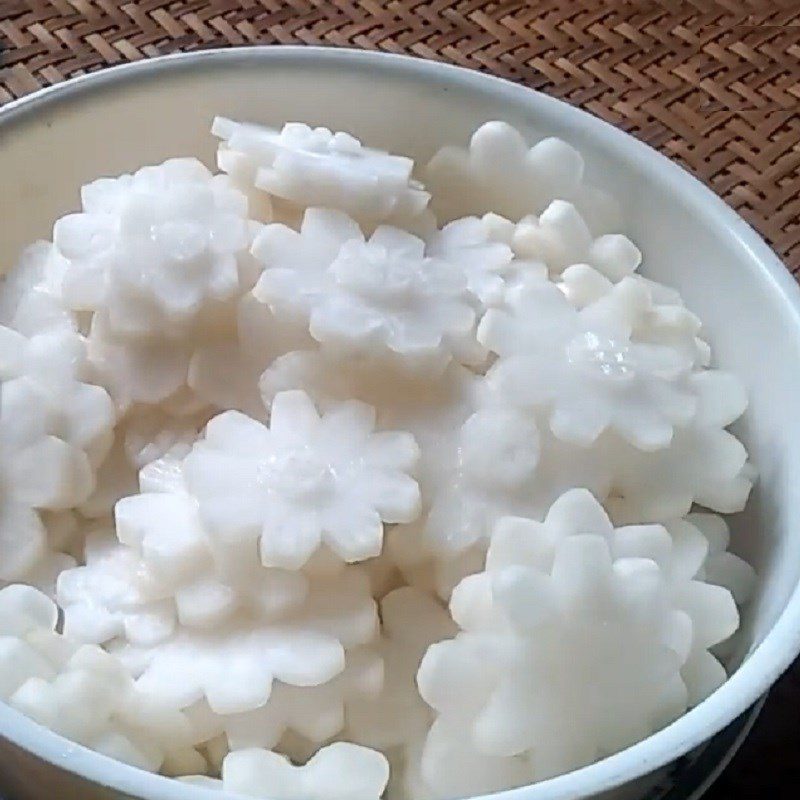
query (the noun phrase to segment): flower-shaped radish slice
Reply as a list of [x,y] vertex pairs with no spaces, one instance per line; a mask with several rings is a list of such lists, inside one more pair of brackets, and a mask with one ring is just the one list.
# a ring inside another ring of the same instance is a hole
[[214,176],[196,159],[172,159],[158,166],[147,167],[116,179],[102,179],[83,188],[83,211],[60,219],[54,229],[54,243],[60,254],[70,262],[64,272],[61,289],[64,302],[73,309],[105,310],[110,330],[119,337],[136,339],[162,335],[180,328],[195,317],[207,304],[227,300],[246,290],[253,273],[247,250],[251,237],[246,198],[231,185],[227,176]]
[[573,201],[590,222],[592,230],[599,234],[612,231],[619,226],[620,212],[611,196],[583,182],[584,164],[581,154],[565,141],[551,137],[540,140],[530,147],[520,132],[506,122],[491,121],[482,125],[473,133],[468,148],[445,146],[438,151],[424,169],[423,176],[432,195],[431,205],[439,220],[448,221],[467,216],[493,212],[516,222],[527,215],[541,213],[552,200],[560,199]]
[[475,311],[470,305],[464,268],[442,259],[424,256],[424,241],[400,229],[383,226],[377,229],[367,242],[353,240],[344,244],[328,270],[332,280],[327,292],[321,295],[311,312],[310,332],[324,347],[339,352],[377,358],[394,357],[413,370],[418,365],[445,366],[454,354],[463,360],[479,361],[483,356],[474,340]]
[[304,766],[294,766],[286,757],[274,752],[256,749],[247,749],[230,753],[224,760],[222,771],[223,789],[227,792],[255,797],[272,798],[276,800],[380,800],[389,778],[389,765],[383,753],[342,741],[321,748]]
[[610,294],[577,312],[555,285],[542,281],[530,282],[509,294],[506,308],[490,309],[481,322],[478,338],[501,357],[490,373],[489,381],[497,384],[498,391],[534,407],[550,407],[550,427],[560,439],[588,447],[610,426],[641,450],[655,450],[669,446],[675,426],[688,423],[695,415],[698,400],[687,380],[692,364],[683,353],[665,345],[636,342],[632,337],[632,321],[650,301],[645,287],[630,278],[618,284]]
[[[704,537],[696,530],[675,540],[662,526],[637,526],[614,529],[599,503],[585,490],[570,490],[554,504],[543,523],[511,518],[500,521],[490,543],[486,572],[468,577],[454,590],[450,610],[462,630],[454,639],[430,646],[417,677],[422,695],[438,714],[422,755],[423,779],[441,792],[454,791],[445,785],[459,779],[454,769],[465,752],[476,751],[489,773],[517,783],[520,775],[534,781],[572,769],[623,748],[669,722],[713,688],[711,660],[724,680],[724,672],[707,650],[735,632],[739,619],[733,599],[726,589],[704,583],[698,576],[708,548]],[[636,703],[626,701],[634,691]]]
[[270,428],[235,412],[226,412],[210,421],[205,440],[197,443],[185,463],[186,484],[198,500],[200,511],[212,536],[222,540],[259,539],[264,565],[297,569],[325,542],[345,561],[358,561],[380,554],[384,522],[411,522],[419,512],[419,488],[409,474],[418,459],[418,448],[410,434],[374,431],[375,417],[373,408],[354,401],[337,404],[321,416],[304,391],[278,393],[273,401]]
[[300,207],[323,206],[338,209],[358,218],[376,222],[392,219],[408,219],[422,213],[428,204],[429,194],[411,176],[413,160],[365,147],[353,136],[321,127],[312,128],[302,123],[286,123],[280,131],[267,127],[216,117],[211,131],[223,141],[218,153],[218,166],[243,185],[253,185],[271,195]]

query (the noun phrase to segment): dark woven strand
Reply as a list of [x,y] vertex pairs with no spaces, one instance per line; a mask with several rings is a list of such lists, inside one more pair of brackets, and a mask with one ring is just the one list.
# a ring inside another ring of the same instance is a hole
[[387,3],[371,0],[0,0],[0,35],[6,49],[0,74],[0,103],[67,78],[110,65],[182,50],[253,43],[314,44],[368,48],[443,60],[510,78],[576,104],[636,135],[682,163],[717,192],[761,232],[796,274],[800,269],[800,0],[709,0],[614,2],[607,0],[484,2],[480,0],[396,0]]

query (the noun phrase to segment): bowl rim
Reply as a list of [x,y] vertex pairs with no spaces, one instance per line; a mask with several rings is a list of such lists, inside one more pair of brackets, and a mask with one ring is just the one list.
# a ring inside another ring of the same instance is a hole
[[[691,210],[714,227],[723,228],[749,255],[772,292],[771,300],[785,304],[800,334],[800,288],[784,265],[758,234],[717,195],[677,164],[639,140],[590,113],[548,95],[498,77],[452,65],[403,55],[343,48],[294,45],[261,45],[177,53],[112,67],[50,86],[8,103],[0,112],[0,132],[53,101],[62,101],[166,70],[235,63],[300,65],[322,63],[439,82],[467,90],[490,90],[497,96],[565,120],[611,150],[625,153],[625,158],[662,185],[680,193]],[[666,727],[629,748],[586,767],[538,783],[481,796],[495,800],[574,800],[611,790],[664,767],[717,734],[759,700],[800,652],[800,588],[798,584],[770,631],[726,683],[703,702]],[[218,800],[220,793],[134,768],[75,744],[46,729],[0,702],[0,736],[52,765],[107,788],[127,793],[140,800]]]

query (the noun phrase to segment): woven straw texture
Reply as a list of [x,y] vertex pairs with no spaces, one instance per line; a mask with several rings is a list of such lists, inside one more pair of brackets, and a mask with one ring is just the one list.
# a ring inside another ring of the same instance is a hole
[[346,46],[405,53],[487,71],[534,87],[586,109],[641,138],[683,164],[740,212],[772,245],[795,275],[800,271],[800,0],[706,0],[615,2],[611,0],[577,0],[512,2],[395,0],[384,4],[375,0],[37,0],[0,0],[0,39],[4,47],[0,79],[0,103],[79,74],[116,64],[181,50],[256,43]]
[[[245,44],[316,44],[365,48],[437,59],[499,75],[562,98],[623,128],[683,164],[735,208],[770,242],[794,274],[800,276],[800,0],[686,0],[679,2],[644,0],[529,0],[525,2],[485,2],[481,0],[391,0],[21,0],[0,0],[0,39],[4,50],[0,67],[0,105],[38,88],[111,65],[183,50]],[[800,698],[800,667],[796,667],[779,685],[751,741],[711,794],[709,800],[768,796],[773,800],[797,799],[796,712]]]

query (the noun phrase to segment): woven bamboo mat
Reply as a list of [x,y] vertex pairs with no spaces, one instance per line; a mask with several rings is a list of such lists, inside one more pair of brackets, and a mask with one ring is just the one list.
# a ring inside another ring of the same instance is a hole
[[[441,60],[499,75],[562,98],[627,130],[683,164],[740,212],[772,245],[800,278],[800,0],[529,0],[525,2],[486,2],[482,0],[192,0],[0,0],[0,105],[39,88],[103,67],[182,50],[244,44],[317,44],[366,48]],[[800,666],[782,680],[745,751],[708,798],[730,799],[769,795],[772,800],[797,799],[796,740]]]
[[491,72],[552,94],[606,119],[678,160],[736,208],[772,245],[794,273],[800,272],[800,0],[676,0],[617,2],[610,0],[529,0],[525,2],[485,2],[481,0],[391,0],[123,0],[0,0],[0,39],[4,47],[0,76],[0,103],[74,76],[110,65],[182,50],[240,44],[319,44],[401,52]]

